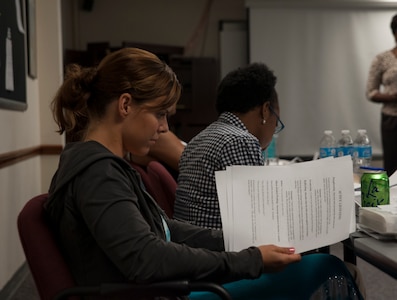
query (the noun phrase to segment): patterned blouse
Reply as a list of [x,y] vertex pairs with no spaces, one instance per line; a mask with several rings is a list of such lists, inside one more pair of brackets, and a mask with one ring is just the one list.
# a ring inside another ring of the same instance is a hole
[[[377,55],[372,62],[369,73],[366,90],[366,95],[369,100],[378,92],[389,94],[397,94],[397,58],[390,49],[384,52]],[[382,112],[387,115],[397,116],[397,102],[393,103],[383,103]]]
[[227,166],[238,165],[264,165],[264,161],[260,145],[258,139],[250,133],[238,117],[231,113],[225,112],[220,115],[219,118],[200,133],[189,142],[182,155],[179,165],[179,171],[178,184],[174,212],[174,218],[188,222],[203,227],[220,229],[222,226],[216,186],[215,177],[215,171],[221,170],[225,170]]

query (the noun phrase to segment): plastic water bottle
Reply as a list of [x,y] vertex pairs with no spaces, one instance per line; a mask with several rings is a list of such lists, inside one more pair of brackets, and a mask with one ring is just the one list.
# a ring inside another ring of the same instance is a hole
[[350,130],[346,129],[342,130],[341,131],[341,137],[338,141],[337,146],[337,156],[341,156],[350,155],[353,159],[354,148],[354,144],[353,139],[350,133]]
[[335,157],[336,155],[336,141],[334,136],[332,130],[324,130],[324,134],[320,142],[320,158],[331,157]]
[[372,148],[371,143],[366,130],[364,129],[358,129],[356,139],[355,137],[354,144],[354,148],[353,161],[354,171],[358,173],[360,169],[361,166],[366,166],[364,167],[370,166],[372,158]]

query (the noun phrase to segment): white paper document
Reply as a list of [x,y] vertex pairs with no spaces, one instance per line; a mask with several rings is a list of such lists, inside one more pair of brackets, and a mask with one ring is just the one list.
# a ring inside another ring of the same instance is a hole
[[282,166],[233,166],[224,171],[218,171],[215,175],[225,241],[225,249],[229,251],[238,251],[248,247],[270,244],[296,248],[296,252],[300,253],[336,243],[349,237],[349,233],[354,232],[356,228],[353,174],[352,162],[349,155],[341,158],[324,159]]

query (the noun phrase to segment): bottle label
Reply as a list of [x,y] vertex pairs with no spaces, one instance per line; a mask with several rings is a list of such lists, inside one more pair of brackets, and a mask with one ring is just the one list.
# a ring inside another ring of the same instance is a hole
[[370,159],[372,156],[372,147],[369,145],[358,145],[360,146],[356,146],[356,154],[355,156],[359,158]]
[[350,155],[353,156],[354,154],[354,147],[352,146],[343,146],[338,148],[338,153],[337,153],[339,157],[342,156]]
[[335,157],[336,155],[336,148],[334,147],[320,147],[320,158],[331,157]]

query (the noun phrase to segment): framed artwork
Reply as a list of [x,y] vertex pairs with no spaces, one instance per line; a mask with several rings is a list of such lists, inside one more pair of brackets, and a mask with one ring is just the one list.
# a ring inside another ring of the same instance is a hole
[[27,45],[28,57],[27,55],[28,63],[28,75],[32,78],[37,78],[37,56],[36,33],[36,0],[26,0],[27,32]]
[[25,12],[25,0],[1,0],[0,3],[0,108],[15,110],[26,110],[27,106],[26,97],[26,47]]

